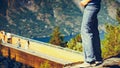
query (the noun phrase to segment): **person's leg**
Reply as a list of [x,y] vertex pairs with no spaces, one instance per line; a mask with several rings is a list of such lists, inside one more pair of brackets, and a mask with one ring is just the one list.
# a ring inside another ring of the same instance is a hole
[[95,23],[93,27],[94,27],[93,30],[93,37],[94,35],[93,39],[94,43],[93,41],[94,54],[96,58],[96,61],[102,61],[101,53],[101,49],[100,40],[98,27],[98,23],[97,14],[94,18],[94,21]]
[[85,58],[85,62],[88,62],[89,63],[96,60],[96,58],[94,54],[95,54],[93,44],[94,46],[94,27],[97,27],[93,25],[95,24],[94,19],[98,12],[99,8],[98,8],[94,6],[86,6],[85,10],[84,11],[82,23],[81,27],[81,31],[82,41],[83,49]]

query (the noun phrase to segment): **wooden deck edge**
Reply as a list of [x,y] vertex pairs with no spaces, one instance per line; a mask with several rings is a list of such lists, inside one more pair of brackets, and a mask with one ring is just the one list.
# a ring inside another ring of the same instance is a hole
[[59,63],[63,65],[66,65],[74,63],[72,62],[66,61],[62,59],[55,58],[55,57],[44,54],[39,52],[40,53],[29,50],[27,50],[23,48],[18,48],[12,45],[13,44],[6,43],[2,43],[2,45],[8,47],[21,51],[32,55],[46,59],[50,60],[51,61]]

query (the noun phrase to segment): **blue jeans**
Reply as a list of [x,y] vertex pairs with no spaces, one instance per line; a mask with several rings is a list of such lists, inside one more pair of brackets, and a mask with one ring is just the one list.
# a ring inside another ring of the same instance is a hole
[[100,6],[90,5],[89,7],[89,5],[85,7],[83,17],[81,28],[81,34],[82,40],[83,50],[84,54],[85,62],[100,61],[102,60],[101,56],[101,52],[100,41],[98,27],[98,22],[97,15],[100,9]]

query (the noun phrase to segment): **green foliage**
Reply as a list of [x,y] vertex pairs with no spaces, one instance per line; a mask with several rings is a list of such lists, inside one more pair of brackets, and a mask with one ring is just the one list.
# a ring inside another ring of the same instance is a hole
[[51,66],[48,61],[44,61],[46,62],[40,64],[40,68],[51,68]]
[[81,37],[79,34],[77,35],[76,36],[76,37],[71,39],[67,44],[67,47],[74,50],[79,51],[81,52],[82,50]]
[[120,25],[116,26],[114,25],[108,25],[107,23],[106,27],[106,31],[105,38],[102,42],[102,46],[103,44],[102,49],[102,54],[103,58],[106,58],[120,54]]
[[78,42],[82,42],[81,35],[79,34],[78,33],[75,37],[75,41]]
[[59,35],[61,35],[61,33],[59,31],[59,27],[56,27],[56,29],[55,27],[51,36],[51,38],[49,42],[52,44],[57,45],[61,45],[63,42],[63,37]]
[[76,42],[74,38],[70,40],[67,44],[68,48],[72,49],[76,46]]

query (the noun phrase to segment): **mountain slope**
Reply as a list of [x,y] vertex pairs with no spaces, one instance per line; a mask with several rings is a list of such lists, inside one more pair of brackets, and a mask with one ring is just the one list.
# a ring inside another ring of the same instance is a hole
[[[0,5],[0,7],[2,11],[0,11],[0,25],[0,30],[4,30],[8,32],[14,33],[20,35],[31,38],[37,38],[45,36],[49,36],[50,35],[52,31],[55,26],[59,26],[61,31],[64,35],[76,34],[80,32],[80,27],[82,19],[82,13],[78,7],[77,7],[73,1],[65,0],[31,0],[1,0]],[[104,24],[106,22],[114,23],[115,21],[115,20],[111,18],[108,14],[107,10],[105,10],[109,7],[104,5],[106,4],[103,1],[102,6],[102,8],[100,12],[98,17],[100,22],[100,26]],[[99,28],[102,29],[102,27]]]

